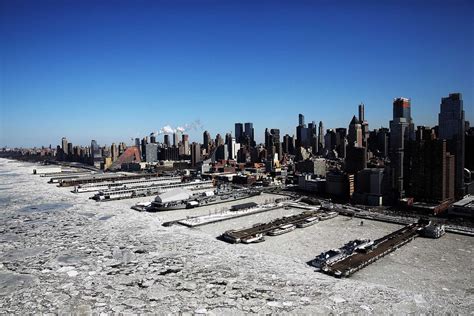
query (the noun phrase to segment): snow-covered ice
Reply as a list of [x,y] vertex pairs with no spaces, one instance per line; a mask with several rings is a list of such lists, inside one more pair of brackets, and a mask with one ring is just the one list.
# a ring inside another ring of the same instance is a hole
[[[209,214],[210,208],[153,213],[140,213],[129,209],[133,204],[151,199],[147,198],[98,203],[88,199],[88,194],[77,195],[64,188],[46,183],[49,178],[32,175],[33,164],[0,159],[0,202],[2,206],[0,221],[0,310],[6,314],[49,313],[99,314],[104,313],[187,313],[191,314],[268,313],[324,314],[333,313],[444,313],[467,314],[474,310],[473,262],[474,238],[449,234],[438,240],[418,238],[386,257],[360,271],[348,279],[336,279],[314,271],[306,262],[325,250],[337,247],[354,238],[376,238],[397,229],[397,225],[364,220],[364,227],[342,216],[287,234],[269,238],[263,243],[248,245],[231,245],[215,239],[226,230],[266,221],[297,211],[282,209],[190,229],[181,226],[161,227],[163,222],[200,214]],[[259,202],[274,199],[270,194],[252,198]]]

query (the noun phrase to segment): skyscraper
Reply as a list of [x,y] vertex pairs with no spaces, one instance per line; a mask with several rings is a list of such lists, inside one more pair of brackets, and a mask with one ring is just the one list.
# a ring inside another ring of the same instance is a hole
[[156,143],[148,143],[150,144],[146,144],[146,150],[145,161],[149,163],[157,162],[158,160],[158,144]]
[[278,159],[281,160],[282,158],[282,148],[280,140],[280,130],[278,129],[271,129],[270,132],[267,128],[265,131],[265,142],[267,153],[267,157],[271,157],[271,161],[275,155],[276,154],[278,155]]
[[179,145],[179,136],[180,136],[178,131],[177,131],[173,133],[173,145],[174,147],[178,147]]
[[[407,159],[409,159],[410,171],[405,177],[405,188],[409,196],[418,200],[438,203],[450,199],[454,199],[454,174],[455,170],[454,162],[455,158],[451,153],[447,152],[446,140],[433,139],[434,134],[431,134],[431,129],[426,129],[424,133],[426,137],[417,137],[417,140],[409,142]],[[421,136],[419,132],[417,136]]]
[[145,138],[142,138],[141,143],[141,151],[140,149],[141,159],[144,160],[145,160],[146,154],[146,145],[148,142],[148,141],[147,137],[143,137]]
[[103,159],[102,156],[101,150],[96,141],[92,139],[91,144],[91,153],[92,165],[97,166],[95,167],[100,167],[100,165]]
[[232,160],[236,160],[237,154],[237,146],[235,138],[234,139],[230,133],[227,133],[226,136],[226,144],[228,156],[227,159]]
[[447,140],[447,150],[455,156],[455,177],[454,181],[455,185],[455,196],[458,198],[464,196],[464,171],[465,157],[464,153],[465,149],[465,114],[463,108],[463,102],[461,93],[452,93],[447,97],[442,98],[440,106],[439,121],[439,138]]
[[197,165],[201,160],[201,149],[200,144],[193,142],[191,145],[191,162],[193,167],[196,167]]
[[317,130],[317,126],[314,120],[312,122],[308,124],[307,132],[308,136],[307,136],[309,144],[310,147],[311,145],[311,150],[313,154],[317,154],[318,152],[319,145],[318,143]]
[[361,147],[362,147],[362,128],[360,123],[358,119],[354,115],[349,125],[348,134],[348,141],[350,146]]
[[336,132],[332,129],[328,129],[326,132],[325,139],[325,146],[328,151],[335,150],[337,145],[337,136]]
[[156,137],[155,133],[151,133],[150,136],[150,143],[156,143]]
[[206,130],[205,132],[204,130],[203,137],[203,148],[205,148],[207,152],[208,151],[209,151],[211,137],[209,132]]
[[166,147],[170,147],[170,141],[169,136],[168,134],[164,134],[164,144]]
[[309,133],[304,122],[304,116],[301,114],[299,114],[298,126],[296,128],[296,146],[299,147],[306,147],[310,145],[310,140],[308,137]]
[[359,113],[358,118],[360,122],[363,122],[365,119],[365,110],[364,106],[365,107],[363,103],[361,103],[358,107],[358,111]]
[[115,143],[112,143],[111,148],[111,157],[113,162],[117,159],[119,155],[119,151],[118,148]]
[[244,134],[245,132],[245,138],[247,139],[248,145],[253,147],[256,145],[254,136],[254,132],[253,123],[248,122],[246,123],[245,124],[245,129]]
[[340,158],[345,158],[346,148],[345,149],[346,143],[346,138],[347,132],[346,128],[336,128],[335,133],[336,131],[336,150]]
[[361,124],[362,134],[362,145],[365,147],[367,147],[367,143],[369,136],[369,127],[368,123],[365,119],[365,106],[362,102],[359,106],[358,111],[359,109],[359,123]]
[[323,152],[324,146],[324,129],[323,122],[321,121],[319,122],[318,137],[318,152],[321,154]]
[[[187,156],[191,154],[190,152],[189,135],[185,134],[183,134],[182,137],[182,145],[184,148],[184,154]],[[200,146],[199,149],[200,151]]]
[[224,141],[221,135],[219,134],[216,135],[215,143],[216,147],[224,144]]
[[63,157],[61,158],[65,159],[67,156],[67,150],[68,150],[67,148],[68,142],[66,137],[63,137],[62,140],[62,146],[61,148],[63,153]]
[[390,155],[392,174],[392,186],[396,200],[405,197],[404,184],[404,167],[405,149],[407,141],[414,139],[414,127],[411,115],[411,104],[410,99],[404,98],[396,98],[393,102],[393,120],[390,121]]
[[237,143],[242,143],[243,139],[243,135],[244,131],[243,128],[243,124],[241,123],[235,123],[235,136]]
[[305,125],[304,115],[303,114],[299,114],[299,126],[301,126]]
[[289,136],[291,135],[286,134],[283,138],[282,151],[287,154],[294,155],[294,151],[295,144],[294,137]]
[[69,142],[68,141],[67,147],[67,151],[68,159],[71,160],[72,160],[73,156],[73,144]]

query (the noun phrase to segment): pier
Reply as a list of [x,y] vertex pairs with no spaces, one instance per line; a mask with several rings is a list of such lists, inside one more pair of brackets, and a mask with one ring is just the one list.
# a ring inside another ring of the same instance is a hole
[[275,235],[273,232],[283,227],[293,228],[281,233],[289,232],[295,228],[303,228],[317,223],[323,213],[318,210],[307,210],[302,213],[283,217],[271,221],[267,223],[257,224],[249,228],[245,228],[236,230],[230,230],[221,235],[222,240],[232,243],[238,243],[242,242],[247,243],[256,236]]
[[418,236],[418,232],[423,226],[423,224],[415,223],[406,226],[394,232],[374,241],[373,246],[362,251],[355,251],[342,259],[326,265],[321,268],[321,271],[327,274],[337,277],[348,277],[354,273],[406,244]]
[[165,182],[157,183],[150,185],[127,188],[102,190],[90,198],[100,202],[134,198],[160,194],[177,188],[181,188],[189,190],[195,193],[203,192],[214,188],[213,182],[209,180],[205,181],[201,181],[180,183]]
[[83,184],[90,183],[96,183],[108,181],[121,180],[149,179],[154,178],[161,177],[157,174],[134,174],[116,173],[111,174],[99,174],[92,176],[86,177],[82,177],[75,179],[71,179],[63,180],[59,182],[59,186],[63,187],[76,186]]

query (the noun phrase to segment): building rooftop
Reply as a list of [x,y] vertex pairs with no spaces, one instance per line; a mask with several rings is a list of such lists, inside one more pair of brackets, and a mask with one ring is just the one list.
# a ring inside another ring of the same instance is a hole
[[461,200],[460,200],[453,204],[454,207],[459,207],[470,208],[474,209],[474,196],[472,195],[466,197]]
[[251,207],[256,207],[258,204],[254,202],[250,202],[246,203],[238,204],[232,206],[231,209],[232,211],[236,211],[244,209],[253,208]]

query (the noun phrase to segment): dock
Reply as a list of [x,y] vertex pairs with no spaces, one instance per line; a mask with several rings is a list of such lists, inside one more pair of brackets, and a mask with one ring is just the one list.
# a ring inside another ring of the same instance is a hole
[[[280,228],[285,227],[304,228],[317,223],[324,213],[319,210],[307,210],[298,214],[278,218],[269,222],[260,224],[253,225],[252,227],[235,230],[230,230],[221,235],[221,239],[230,243],[239,243],[241,242],[248,243],[247,241],[257,236],[274,235],[274,232]],[[288,229],[289,230],[282,233],[292,231]]]
[[424,226],[417,223],[413,223],[402,228],[394,232],[374,241],[373,246],[369,249],[361,252],[355,251],[342,259],[329,264],[321,268],[321,271],[327,274],[337,277],[348,277],[359,270],[385,256],[411,241],[418,236],[418,231]]
[[181,188],[189,190],[195,193],[203,192],[214,188],[213,182],[209,180],[193,182],[179,182],[175,183],[167,181],[163,182],[156,182],[153,184],[149,185],[126,188],[111,189],[101,190],[91,198],[99,202],[126,199],[156,195],[178,188]]
[[160,177],[158,174],[136,174],[114,173],[109,174],[99,174],[91,176],[72,179],[63,180],[59,182],[59,186],[64,187],[77,186],[82,184],[91,183],[96,183],[108,181],[125,180],[148,179]]
[[[246,209],[242,209],[234,211],[232,210],[228,210],[221,212],[217,212],[213,214],[206,215],[193,217],[188,217],[188,218],[175,221],[175,222],[184,226],[191,227],[196,227],[218,222],[224,221],[241,217],[269,211],[282,208],[282,204],[268,204],[266,205],[260,205]],[[162,226],[168,226],[166,222]]]

